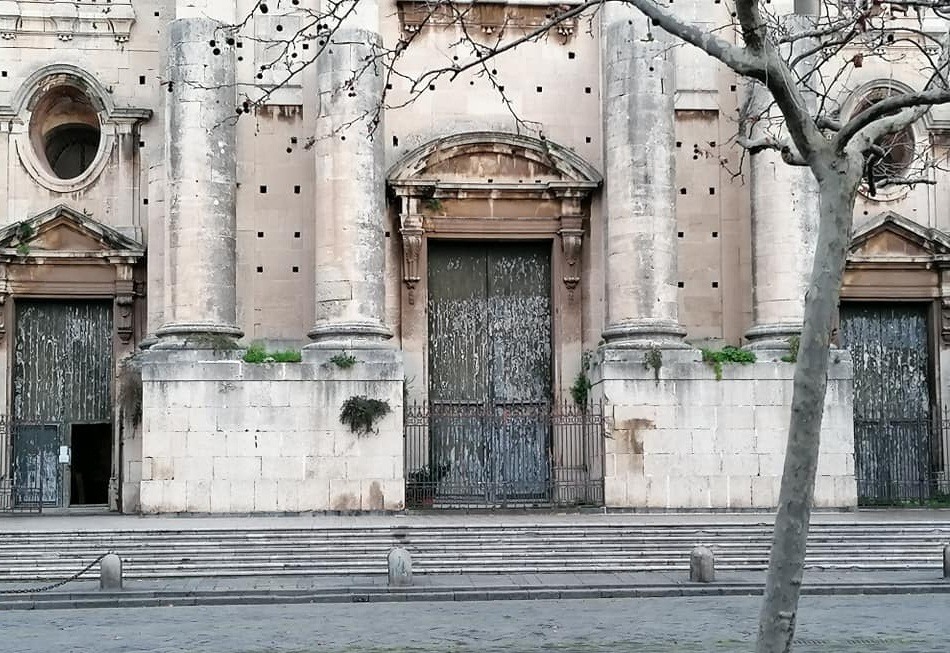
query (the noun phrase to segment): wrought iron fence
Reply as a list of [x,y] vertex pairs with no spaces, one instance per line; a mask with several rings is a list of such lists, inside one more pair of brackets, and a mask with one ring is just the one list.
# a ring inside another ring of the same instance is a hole
[[945,408],[942,412],[934,410],[934,416],[922,416],[907,418],[886,418],[856,419],[854,425],[855,451],[855,466],[859,503],[863,505],[950,505],[950,481],[946,443],[950,428],[950,409]]
[[[28,475],[19,470],[14,455],[12,431],[6,417],[0,416],[0,512],[42,512],[43,482],[41,474]],[[36,453],[36,466],[40,466],[40,454]],[[29,456],[24,452],[23,459],[30,460]]]
[[408,405],[405,409],[405,457],[406,503],[409,508],[432,507],[455,508],[476,507],[599,506],[604,502],[604,429],[603,408],[598,405],[579,407],[573,404],[505,403],[486,406],[482,403],[441,402]]

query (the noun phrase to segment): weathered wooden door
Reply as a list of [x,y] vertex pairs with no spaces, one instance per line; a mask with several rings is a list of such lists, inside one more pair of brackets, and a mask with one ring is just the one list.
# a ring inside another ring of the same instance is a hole
[[551,293],[550,246],[544,243],[430,243],[428,258],[429,398],[433,413],[431,420],[431,461],[446,470],[440,489],[444,493],[470,497],[480,496],[490,503],[515,498],[539,498],[549,489],[549,467],[551,378]]
[[927,304],[850,303],[841,305],[840,326],[841,345],[850,351],[854,364],[854,400],[855,462],[859,499],[866,503],[926,498],[932,460],[930,419],[931,395]]
[[112,422],[111,380],[113,376],[112,353],[112,304],[107,301],[37,301],[17,300],[16,305],[16,329],[13,376],[13,405],[14,461],[24,483],[42,482],[45,504],[69,504],[69,477],[63,474],[68,471],[59,461],[60,447],[69,445],[70,424]]

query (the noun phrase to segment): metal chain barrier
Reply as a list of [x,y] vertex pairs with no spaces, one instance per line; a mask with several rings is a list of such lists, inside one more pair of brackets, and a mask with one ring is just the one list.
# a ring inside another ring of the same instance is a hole
[[76,580],[91,569],[113,551],[108,551],[102,554],[80,571],[67,578],[48,585],[36,588],[28,588],[9,590],[0,590],[0,595],[16,595],[37,593],[51,590],[62,586],[68,583]]

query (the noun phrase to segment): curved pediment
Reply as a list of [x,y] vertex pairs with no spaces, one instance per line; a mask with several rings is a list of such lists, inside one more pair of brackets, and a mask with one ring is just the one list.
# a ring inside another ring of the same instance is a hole
[[388,172],[389,184],[395,188],[411,186],[515,188],[519,187],[570,188],[589,191],[601,184],[601,176],[591,165],[572,152],[550,141],[518,135],[489,132],[471,132],[435,140],[412,151]]

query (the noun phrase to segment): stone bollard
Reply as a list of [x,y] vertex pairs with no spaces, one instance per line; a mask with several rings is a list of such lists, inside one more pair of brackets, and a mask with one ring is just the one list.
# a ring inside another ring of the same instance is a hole
[[944,546],[943,551],[943,579],[950,579],[950,544]]
[[714,557],[712,551],[706,547],[699,546],[693,549],[690,556],[690,573],[689,577],[691,582],[709,583],[715,581],[715,576]]
[[399,547],[395,547],[388,553],[388,580],[389,586],[410,586],[412,583],[412,563],[410,554],[406,549]]
[[122,566],[122,562],[119,556],[115,554],[107,554],[100,562],[100,590],[121,590],[123,586]]

